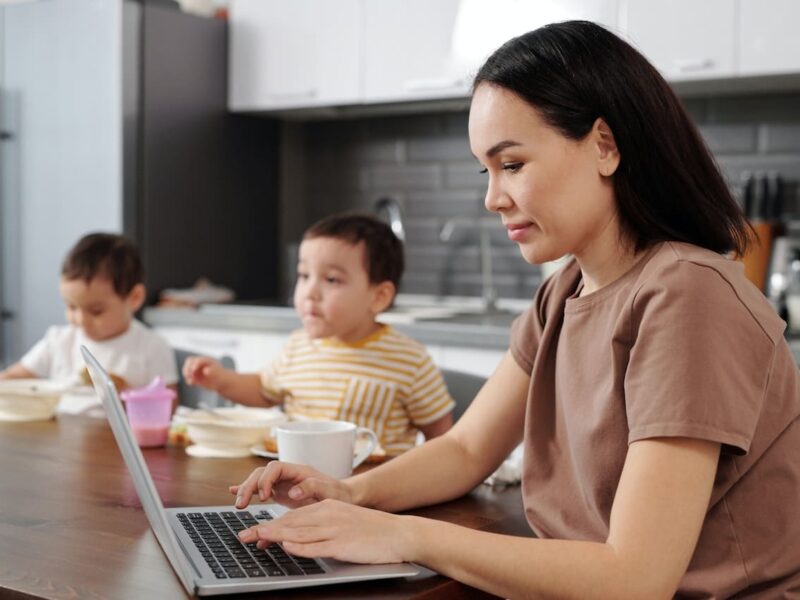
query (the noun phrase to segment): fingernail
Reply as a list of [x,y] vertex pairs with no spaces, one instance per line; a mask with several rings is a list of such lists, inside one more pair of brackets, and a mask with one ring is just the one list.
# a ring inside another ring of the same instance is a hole
[[242,502],[243,500],[241,496],[237,496],[236,498],[235,505],[237,507],[242,507]]
[[295,499],[299,498],[302,494],[302,490],[298,487],[292,487],[288,493],[289,497]]
[[253,539],[253,532],[249,530],[244,530],[239,533],[239,538],[240,540],[245,542],[249,541]]

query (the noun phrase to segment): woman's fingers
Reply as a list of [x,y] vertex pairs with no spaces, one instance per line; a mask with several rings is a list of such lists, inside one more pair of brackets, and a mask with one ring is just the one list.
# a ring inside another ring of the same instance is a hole
[[255,470],[251,473],[245,481],[237,486],[231,486],[229,489],[232,493],[236,495],[235,506],[238,508],[244,508],[249,504],[253,494],[259,489],[259,484],[261,473],[265,468],[262,467]]

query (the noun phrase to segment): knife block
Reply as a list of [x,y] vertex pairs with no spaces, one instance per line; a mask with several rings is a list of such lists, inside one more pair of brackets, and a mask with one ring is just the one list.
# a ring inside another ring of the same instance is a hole
[[746,254],[740,258],[744,265],[745,276],[764,293],[766,290],[766,281],[769,270],[771,251],[775,233],[775,226],[771,223],[764,221],[759,221],[751,223],[756,235]]

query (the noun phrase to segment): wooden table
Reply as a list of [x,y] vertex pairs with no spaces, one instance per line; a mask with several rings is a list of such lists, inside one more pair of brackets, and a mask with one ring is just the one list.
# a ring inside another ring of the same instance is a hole
[[[61,416],[58,420],[26,423],[0,423],[0,597],[31,598],[157,599],[186,598],[186,594],[151,531],[107,422],[86,417]],[[264,464],[261,458],[221,459],[191,458],[180,448],[147,449],[144,454],[164,504],[168,507],[228,504],[231,500],[226,485],[243,480],[253,469]],[[477,529],[519,535],[532,535],[524,519],[519,487],[496,491],[481,485],[470,494],[455,501],[414,511],[418,515],[434,518]],[[246,598],[445,598],[452,599],[489,597],[481,591],[429,572],[407,580],[390,580],[251,594]]]

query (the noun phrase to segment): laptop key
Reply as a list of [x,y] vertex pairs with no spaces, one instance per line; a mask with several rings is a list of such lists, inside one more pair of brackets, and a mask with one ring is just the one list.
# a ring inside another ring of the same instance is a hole
[[280,564],[280,565],[286,573],[288,575],[302,575],[303,571],[298,566],[293,563],[288,563],[286,564]]
[[246,572],[249,577],[261,577],[265,576],[265,574],[261,569],[257,568],[248,568],[247,567]]
[[246,575],[242,570],[238,568],[233,568],[235,569],[226,569],[226,574],[231,578],[242,578],[246,577]]

